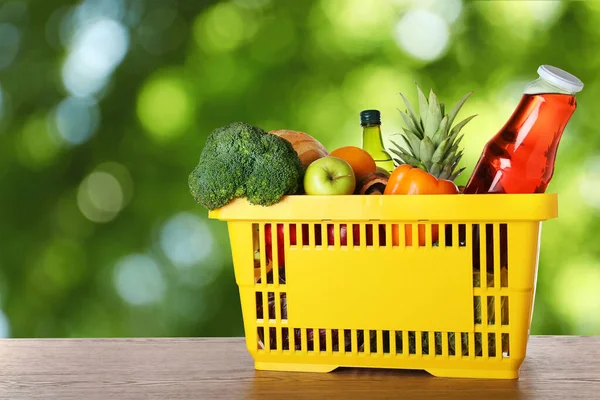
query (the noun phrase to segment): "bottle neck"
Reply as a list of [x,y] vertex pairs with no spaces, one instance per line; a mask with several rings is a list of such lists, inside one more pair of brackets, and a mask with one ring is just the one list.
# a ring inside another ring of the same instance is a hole
[[363,129],[363,143],[362,148],[368,151],[371,149],[378,150],[383,148],[383,143],[381,133],[381,124],[372,123],[370,124],[362,125]]
[[566,89],[556,86],[545,80],[541,78],[538,78],[528,84],[524,91],[524,94],[542,94],[546,93],[559,94],[564,94],[574,96],[575,93],[567,91]]

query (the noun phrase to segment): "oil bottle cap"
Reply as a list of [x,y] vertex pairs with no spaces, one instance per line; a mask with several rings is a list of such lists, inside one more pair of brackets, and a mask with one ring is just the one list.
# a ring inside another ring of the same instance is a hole
[[361,125],[376,124],[381,124],[381,118],[380,111],[371,109],[372,110],[364,110],[360,112],[360,115]]
[[584,85],[580,79],[573,75],[563,70],[553,66],[547,65],[541,65],[537,71],[540,77],[549,83],[560,88],[570,92],[574,93],[578,92],[582,90]]

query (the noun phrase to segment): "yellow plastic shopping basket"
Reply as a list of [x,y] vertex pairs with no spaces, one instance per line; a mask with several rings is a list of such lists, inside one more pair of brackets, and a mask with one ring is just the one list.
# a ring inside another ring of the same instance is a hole
[[526,353],[536,282],[541,221],[557,216],[557,196],[553,194],[512,195],[507,194],[449,195],[388,196],[366,195],[336,196],[288,196],[271,207],[254,206],[239,198],[222,208],[209,213],[209,217],[227,221],[236,279],[240,292],[247,348],[255,360],[255,368],[264,370],[329,372],[340,366],[359,367],[422,369],[436,376],[486,378],[517,378]]

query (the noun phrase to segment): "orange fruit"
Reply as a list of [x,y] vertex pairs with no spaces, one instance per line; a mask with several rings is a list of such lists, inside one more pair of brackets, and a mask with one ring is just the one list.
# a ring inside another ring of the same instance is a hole
[[344,146],[333,151],[328,155],[340,158],[349,163],[352,167],[357,180],[361,177],[369,173],[376,172],[377,167],[373,158],[368,152],[358,147],[352,146]]

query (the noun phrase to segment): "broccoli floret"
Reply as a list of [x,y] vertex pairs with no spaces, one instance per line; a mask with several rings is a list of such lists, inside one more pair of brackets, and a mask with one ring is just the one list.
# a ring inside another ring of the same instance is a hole
[[301,185],[303,170],[299,157],[291,144],[286,140],[275,135],[271,135],[259,128],[246,123],[236,122],[211,132],[201,153],[198,164],[189,176],[188,182],[191,193],[197,202],[210,210],[222,207],[235,198],[246,197],[251,204],[267,206],[277,203],[284,195],[297,193]]

